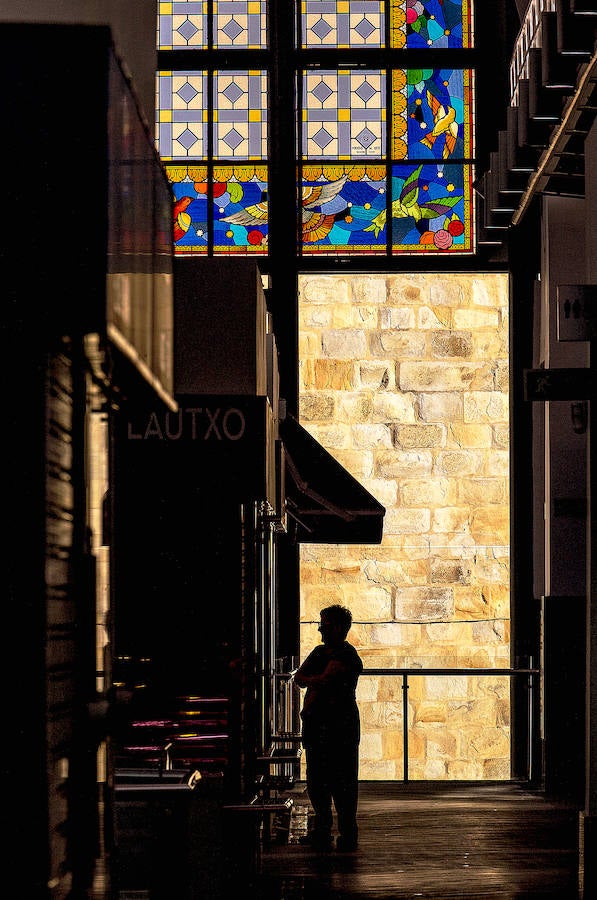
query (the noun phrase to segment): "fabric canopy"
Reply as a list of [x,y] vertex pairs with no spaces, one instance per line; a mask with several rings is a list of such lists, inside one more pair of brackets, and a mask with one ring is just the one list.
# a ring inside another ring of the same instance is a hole
[[284,448],[286,509],[287,514],[295,523],[296,540],[304,543],[377,544],[381,542],[385,509],[295,418],[288,414],[280,424],[280,434]]

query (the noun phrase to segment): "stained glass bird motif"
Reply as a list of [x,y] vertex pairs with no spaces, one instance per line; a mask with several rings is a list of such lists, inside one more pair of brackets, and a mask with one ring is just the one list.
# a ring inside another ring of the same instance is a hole
[[[432,199],[419,203],[420,189],[419,176],[423,168],[420,164],[403,183],[399,196],[392,203],[391,212],[393,218],[401,218],[412,217],[415,221],[435,219],[439,216],[448,214],[458,202],[462,199],[462,195]],[[364,230],[374,232],[376,238],[386,224],[386,209],[380,212]]]
[[[336,221],[336,213],[326,214],[322,208],[340,193],[347,179],[347,175],[333,182],[303,186],[301,199],[302,209],[302,238],[304,243],[312,243],[326,237]],[[266,200],[220,219],[227,223],[246,226],[262,224],[267,221],[268,213],[268,201]]]
[[453,153],[458,135],[458,125],[456,121],[456,110],[451,106],[444,106],[437,97],[427,90],[427,100],[433,115],[434,124],[432,130],[419,141],[431,150],[436,140],[442,135],[445,135],[445,140],[441,158],[445,159]]
[[179,241],[189,229],[191,222],[191,216],[185,211],[193,200],[191,196],[185,196],[175,201],[173,209],[173,218],[174,242]]

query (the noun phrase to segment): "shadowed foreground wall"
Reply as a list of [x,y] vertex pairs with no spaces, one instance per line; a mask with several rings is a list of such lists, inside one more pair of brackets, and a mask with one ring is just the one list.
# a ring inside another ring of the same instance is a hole
[[[383,542],[380,546],[301,545],[301,656],[319,641],[317,626],[321,607],[340,601],[352,610],[354,622],[350,637],[367,667],[476,668],[509,667],[509,401],[507,276],[499,274],[460,275],[396,274],[368,276],[304,275],[300,277],[300,421],[386,508]],[[410,779],[497,779],[510,777],[509,680],[504,676],[421,676],[411,676],[408,694],[409,774]],[[403,778],[402,680],[394,676],[365,676],[357,691],[362,720],[361,779]]]

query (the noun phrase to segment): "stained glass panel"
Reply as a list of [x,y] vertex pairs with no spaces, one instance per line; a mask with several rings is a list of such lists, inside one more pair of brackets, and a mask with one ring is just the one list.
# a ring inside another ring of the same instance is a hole
[[214,205],[214,253],[266,254],[268,249],[268,205],[267,201],[268,179],[267,166],[256,166],[241,165],[232,167],[214,167],[213,201]]
[[[174,0],[174,2],[165,2],[159,1],[158,8],[158,50],[200,49],[208,49],[210,45],[209,26],[213,20],[212,44],[217,49],[262,49],[267,47],[267,0],[215,0],[210,4],[209,0]],[[213,12],[213,19],[209,19],[210,7]]]
[[173,233],[175,254],[193,253],[198,254],[206,254],[208,249],[208,231],[207,166],[166,166],[166,172],[171,184],[175,199],[173,213]]
[[451,69],[409,69],[393,71],[392,154],[394,158],[427,159],[470,158],[472,154],[472,130],[471,126],[472,106],[471,84],[472,76],[471,70]]
[[[415,252],[436,253],[473,252],[472,188],[472,166],[457,163],[445,164],[428,163],[419,165],[399,164],[392,166],[392,216],[391,229],[392,249],[394,253],[411,253]],[[386,214],[384,209],[373,222],[376,229],[386,229]]]
[[366,156],[379,157],[384,155],[386,128],[386,94],[385,79],[381,71],[352,70],[318,71],[303,72],[303,114],[302,130],[304,159],[353,159]]
[[236,166],[214,166],[210,201],[208,166],[165,166],[175,196],[174,213],[174,246],[176,255],[193,254],[207,254],[209,245],[208,218],[213,221],[213,252],[220,253],[245,255],[266,254],[268,247],[268,218],[267,197],[268,183],[267,166],[240,165]]
[[201,49],[207,49],[207,25],[206,4],[201,0],[174,0],[174,2],[163,2],[159,1],[158,8],[158,50]]
[[215,72],[213,97],[214,107],[213,117],[214,125],[214,159],[241,158],[255,160],[267,159],[267,76],[264,71],[246,72],[237,71],[227,72]]
[[328,46],[338,48],[344,48],[364,46],[371,47],[383,46],[384,40],[384,0],[302,0],[301,11],[302,46],[306,48]]
[[404,33],[406,36],[406,45],[409,49],[428,48],[434,49],[457,48],[467,48],[472,46],[471,8],[470,0],[405,0],[405,25],[398,25],[398,17],[393,19],[392,38],[392,45],[398,47],[404,46]]
[[214,47],[221,49],[258,49],[267,47],[266,12],[267,0],[214,0]]
[[308,165],[303,168],[301,224],[302,254],[384,253],[386,248],[386,235],[372,225],[386,207],[386,169],[384,165],[350,165],[346,166]]
[[159,154],[165,160],[179,160],[191,158],[203,158],[207,151],[208,114],[205,101],[207,96],[207,72],[159,72],[157,76],[157,100],[156,104],[157,116],[156,141]]

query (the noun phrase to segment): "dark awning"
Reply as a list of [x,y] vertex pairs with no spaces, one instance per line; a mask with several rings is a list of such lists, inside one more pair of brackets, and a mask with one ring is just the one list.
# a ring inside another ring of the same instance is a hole
[[385,508],[316,440],[288,413],[280,425],[280,433],[285,453],[285,485],[287,514],[295,524],[296,541],[308,543],[377,544],[381,542]]

